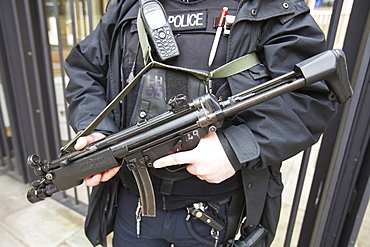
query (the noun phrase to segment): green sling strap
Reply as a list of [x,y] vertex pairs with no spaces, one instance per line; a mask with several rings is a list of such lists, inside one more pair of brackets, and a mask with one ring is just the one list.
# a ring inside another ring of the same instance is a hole
[[137,22],[140,45],[143,52],[144,61],[146,61],[146,65],[125,87],[106,107],[93,121],[86,129],[79,131],[73,139],[60,149],[62,153],[74,151],[73,147],[79,137],[85,136],[91,134],[101,122],[140,80],[143,74],[153,67],[172,69],[189,73],[202,80],[206,80],[214,78],[223,78],[228,77],[246,70],[260,63],[256,54],[252,53],[245,55],[227,63],[224,65],[210,72],[206,71],[196,70],[175,66],[168,65],[160,62],[154,61],[151,55],[151,49],[145,29],[144,24],[139,10]]
[[[223,78],[239,73],[248,69],[260,63],[256,54],[254,52],[249,54],[245,55],[227,63],[224,65],[214,70],[209,72],[205,71],[192,70],[180,67],[172,66],[158,63],[159,67],[174,69],[179,70],[190,73],[202,80],[209,78],[209,79],[214,78]],[[154,62],[151,56],[151,49],[146,32],[145,31],[145,27],[142,19],[140,13],[140,9],[137,20],[137,25],[140,44],[143,53],[144,61],[149,61]]]

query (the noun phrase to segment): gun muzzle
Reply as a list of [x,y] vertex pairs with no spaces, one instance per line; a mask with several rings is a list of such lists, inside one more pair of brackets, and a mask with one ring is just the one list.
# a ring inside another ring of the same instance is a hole
[[53,184],[49,184],[44,187],[38,187],[28,190],[27,194],[27,198],[30,203],[35,203],[43,200],[46,198],[51,196],[55,193],[61,191]]

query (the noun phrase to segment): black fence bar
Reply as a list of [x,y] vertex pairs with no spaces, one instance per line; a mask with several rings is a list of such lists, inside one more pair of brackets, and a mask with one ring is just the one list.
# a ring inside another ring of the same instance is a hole
[[[54,13],[56,21],[57,34],[58,46],[58,54],[59,60],[60,72],[62,84],[63,89],[66,88],[66,84],[65,77],[66,74],[64,68],[63,46],[63,43],[61,35],[61,30],[60,19],[57,0],[53,0],[54,9]],[[67,129],[64,131],[66,131],[68,140],[72,140],[71,133],[71,132],[67,124]],[[64,99],[64,108],[67,109],[67,103]],[[68,122],[66,113],[65,116],[65,121]],[[64,89],[63,91],[63,98],[64,96]],[[61,144],[64,145],[64,143]]]
[[[352,128],[352,122],[345,121],[353,121],[354,114],[357,110],[357,98],[361,90],[357,88],[351,102],[351,107],[348,111],[349,103],[346,107],[340,106],[339,113],[331,123],[323,138],[322,144],[317,162],[309,199],[302,227],[298,246],[335,246],[342,233],[343,224],[343,220],[345,220],[348,208],[347,200],[351,200],[353,195],[344,193],[349,190],[353,192],[353,183],[352,179],[356,180],[356,174],[354,166],[351,168],[347,167],[351,161],[341,161],[339,157],[345,159],[344,152],[347,152],[346,147],[346,142],[353,138]],[[354,70],[359,58],[364,54],[366,46],[362,45],[364,33],[367,36],[369,28],[364,24],[368,22],[369,8],[369,0],[355,0],[351,14],[343,49],[346,54],[349,74],[352,82],[355,74],[358,72]],[[355,143],[362,144],[363,135],[361,139],[357,139]],[[344,192],[339,193],[341,187],[339,184],[345,187]],[[347,246],[348,243],[343,242],[339,246]],[[360,148],[356,145],[352,148]],[[363,126],[357,126],[359,129]],[[365,124],[369,125],[369,121]],[[342,207],[340,211],[338,207]]]
[[[362,35],[358,38],[362,41],[358,49],[358,58],[355,64],[355,73],[352,73],[352,80],[355,86],[355,92],[357,97],[353,98],[348,110],[349,114],[353,115],[352,122],[348,121],[344,127],[345,131],[348,131],[348,139],[344,139],[340,144],[337,153],[333,153],[333,166],[338,169],[337,180],[328,187],[328,195],[332,197],[332,202],[326,202],[322,208],[325,218],[320,220],[326,222],[323,224],[319,224],[318,233],[322,233],[320,238],[315,242],[330,246],[347,246],[345,242],[340,241],[345,227],[345,222],[351,214],[353,203],[357,196],[358,188],[355,186],[363,174],[359,173],[363,166],[368,166],[369,164],[364,163],[364,157],[366,157],[370,138],[370,113],[369,109],[370,101],[370,56],[369,47],[370,47],[369,28],[368,30],[370,18],[369,13],[369,0],[366,4],[361,4],[361,19],[357,23],[356,28],[364,27]],[[367,7],[367,12],[362,10]],[[352,21],[349,25],[353,25]],[[356,5],[353,7],[360,7]]]
[[1,38],[2,42],[1,51],[1,63],[2,79],[7,102],[8,112],[12,130],[11,140],[16,160],[17,167],[15,167],[24,182],[28,182],[35,178],[32,169],[28,168],[25,164],[28,155],[38,153],[44,159],[50,159],[58,154],[59,145],[56,144],[55,137],[59,138],[59,133],[56,133],[55,128],[58,122],[56,115],[56,107],[54,101],[54,86],[51,75],[49,43],[45,31],[45,16],[42,11],[44,7],[43,1],[1,1],[0,6]]
[[7,156],[6,149],[5,151],[5,146],[7,146],[6,141],[5,143],[6,138],[5,127],[3,119],[3,116],[1,106],[1,101],[0,103],[0,169],[3,167],[5,167],[3,159]]
[[[73,45],[74,47],[77,43],[77,31],[76,27],[77,23],[76,18],[74,4],[74,0],[70,0],[70,10],[72,26],[73,40]],[[74,197],[75,204],[77,204],[77,206],[80,202],[78,198],[78,193],[77,188],[73,188],[74,195],[73,199]]]
[[327,36],[327,45],[328,49],[332,49],[333,48],[336,37],[337,32],[342,11],[343,4],[343,0],[335,0],[333,6],[331,17],[330,24]]
[[[10,163],[11,148],[8,146],[11,146],[10,141],[8,138],[6,131],[6,127],[4,122],[4,118],[5,114],[2,109],[4,109],[2,107],[7,108],[7,104],[5,101],[5,107],[1,105],[5,100],[6,102],[5,94],[4,97],[3,101],[0,101],[0,149],[1,154],[0,161],[1,171],[10,170],[8,169],[13,170],[13,166],[11,162]],[[1,87],[3,85],[2,78],[4,78],[5,73],[4,68],[4,64],[3,59],[5,58],[1,55],[3,50],[2,46],[0,46],[0,78],[1,84],[0,82]],[[0,44],[4,44],[3,37],[3,33],[0,31]],[[0,20],[0,29],[1,31],[2,29],[2,23]],[[7,116],[6,114],[7,118],[9,118],[8,114]],[[0,88],[3,90],[3,87]],[[0,19],[1,21],[1,17],[0,15]]]
[[[292,206],[287,230],[284,245],[285,247],[289,247],[291,245],[291,241],[294,229],[296,218],[301,197],[303,186],[305,180],[309,159],[311,152],[311,148],[309,148],[303,152],[303,156],[302,161],[300,167],[299,175],[296,188]],[[328,49],[332,49],[336,38],[336,34],[338,29],[339,21],[343,4],[343,0],[336,0],[333,6],[329,28],[327,36],[327,45]],[[304,234],[302,230],[301,235]],[[308,236],[307,233],[303,235]]]
[[[63,49],[63,43],[61,33],[62,33],[61,28],[59,12],[58,4],[57,0],[53,0],[53,8],[55,17],[57,33],[57,37],[58,45],[57,44],[58,50],[58,54],[60,71],[62,84],[62,88],[64,89],[66,85],[65,78],[64,64]],[[71,135],[67,128],[68,139],[71,139]],[[67,196],[65,192],[60,193],[63,194],[63,198],[67,198]],[[66,110],[67,106],[67,105],[66,101],[62,101],[64,102],[64,107]],[[64,145],[60,139],[60,146]],[[55,102],[58,99],[54,98]],[[59,125],[60,124],[56,125],[59,126]],[[64,91],[63,94],[64,96]],[[60,118],[59,121],[61,120]]]
[[359,173],[359,177],[355,186],[356,190],[356,196],[353,201],[353,205],[349,212],[343,227],[342,233],[340,237],[340,243],[349,243],[348,246],[353,246],[356,241],[361,227],[363,223],[368,224],[368,223],[363,222],[364,216],[368,206],[370,195],[370,182],[369,178],[370,174],[370,145],[368,144],[365,157],[364,158],[363,163],[368,165],[362,165]]
[[87,0],[87,6],[88,12],[87,10],[88,15],[89,25],[89,32],[92,32],[93,28],[93,20],[92,15],[93,17],[92,10],[92,4],[91,0]]
[[[364,70],[361,74],[366,77],[365,78],[361,94],[361,105],[358,110],[356,125],[354,127],[357,137],[353,138],[353,143],[349,143],[349,148],[348,155],[345,160],[346,164],[352,161],[353,176],[346,178],[350,182],[344,182],[344,184],[351,184],[346,188],[341,188],[341,191],[337,191],[337,199],[344,200],[340,198],[346,195],[348,201],[344,201],[348,204],[343,204],[341,209],[339,204],[334,206],[337,207],[333,209],[333,216],[329,219],[332,226],[336,223],[335,218],[337,215],[341,214],[346,216],[336,230],[335,233],[341,236],[334,242],[340,246],[344,246],[343,243],[354,243],[364,215],[366,207],[369,202],[370,186],[370,181],[369,177],[370,173],[370,114],[369,110],[370,100],[370,67],[369,69],[370,50],[368,49],[365,59],[368,61],[362,68],[367,68],[366,75],[363,75]],[[332,230],[330,225],[328,225],[326,236],[331,233]],[[361,154],[356,157],[357,150],[361,150]],[[368,39],[368,47],[370,46],[370,42]],[[362,137],[363,143],[360,142]]]
[[[51,147],[55,149],[50,151],[50,154],[55,154],[59,152],[59,147],[61,146],[60,129],[58,128],[59,124],[58,113],[56,103],[56,98],[54,80],[51,56],[51,53],[48,36],[48,28],[46,19],[45,5],[43,0],[37,0],[37,4],[31,9],[31,13],[38,13],[34,17],[37,21],[37,27],[38,27],[35,38],[35,45],[39,52],[39,56],[42,62],[39,66],[39,70],[41,70],[41,75],[44,75],[44,78],[40,78],[40,85],[44,90],[41,92],[47,97],[43,97],[46,112],[44,121],[48,123],[47,128],[51,133],[47,135],[48,143],[52,143]],[[50,121],[46,121],[47,118]]]
[[284,245],[284,247],[290,247],[291,245],[291,241],[293,233],[297,215],[299,206],[299,203],[301,198],[303,187],[304,182],[306,177],[309,160],[312,148],[311,147],[307,149],[303,152],[303,154],[302,159],[300,167],[299,176],[297,181],[297,185],[296,187],[290,214],[289,219]]
[[4,124],[2,108],[0,103],[0,171],[1,171],[8,168],[9,169],[13,169],[10,160],[10,150],[8,146],[8,141],[5,124]]
[[74,0],[70,0],[69,3],[70,14],[71,22],[71,26],[73,37],[73,45],[76,45],[77,43],[77,38],[76,23],[76,19],[74,4]]
[[[49,88],[43,87],[44,80],[49,80],[51,85],[53,81],[50,75],[51,68],[48,68],[52,62],[49,57],[45,55],[44,49],[48,49],[48,39],[45,39],[45,29],[38,19],[41,15],[41,19],[45,16],[43,12],[40,12],[37,2],[31,2],[24,0],[23,2],[25,19],[29,21],[25,23],[27,30],[34,30],[24,35],[29,36],[29,42],[24,45],[28,55],[25,60],[27,69],[27,75],[29,79],[29,82],[24,84],[26,92],[35,92],[34,94],[30,94],[28,101],[31,103],[27,105],[30,114],[30,122],[25,124],[30,124],[34,129],[39,128],[47,132],[54,129],[56,125],[51,124],[47,127],[49,116],[50,118],[48,109],[53,110],[46,105],[44,108],[43,100],[48,97],[51,92],[53,97],[54,93],[49,91]],[[48,135],[44,133],[36,131],[32,131],[35,149],[36,153],[41,153],[39,147],[40,141],[43,143],[48,143]],[[49,154],[53,146],[45,145],[40,145],[46,149],[44,149],[45,153]],[[40,69],[44,69],[44,73],[40,74]],[[34,29],[35,24],[39,29]],[[37,13],[36,15],[32,15],[32,13]],[[45,157],[43,158],[47,159],[50,157]],[[35,37],[38,37],[36,41]]]
[[[13,93],[18,91],[17,88],[18,83],[10,83],[13,82],[21,82],[25,80],[25,77],[22,69],[23,67],[23,63],[21,59],[24,55],[22,48],[19,44],[21,40],[20,31],[19,20],[17,19],[15,2],[11,1],[0,1],[0,23],[1,27],[0,32],[1,47],[0,56],[1,68],[3,87],[8,110],[10,123],[12,127],[12,134],[11,141],[14,148],[14,152],[16,163],[21,162],[25,148],[23,144],[21,136],[23,135],[26,128],[23,129],[19,127],[18,123],[22,122],[21,119],[25,119],[27,113],[21,115],[17,114],[17,109],[21,106],[28,102],[20,102],[25,98],[23,97],[18,98],[20,99],[16,103],[17,95]],[[18,173],[23,181],[27,181],[27,176],[25,171],[21,171],[23,167],[19,166]],[[14,68],[18,68],[16,74]],[[27,131],[31,131],[28,127]]]

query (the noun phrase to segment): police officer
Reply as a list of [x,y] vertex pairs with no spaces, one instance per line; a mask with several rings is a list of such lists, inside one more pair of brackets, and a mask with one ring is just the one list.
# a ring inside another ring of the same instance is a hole
[[[224,243],[235,234],[240,218],[246,216],[246,221],[242,229],[242,239],[260,229],[266,229],[268,234],[258,243],[260,247],[270,245],[276,231],[280,210],[280,197],[283,186],[280,171],[281,162],[305,149],[317,141],[336,112],[336,104],[327,100],[329,92],[324,83],[318,83],[273,99],[241,112],[226,121],[221,129],[202,138],[197,147],[192,150],[169,155],[156,161],[151,174],[156,195],[157,217],[141,217],[137,188],[131,173],[125,165],[85,179],[85,183],[97,190],[101,186],[111,183],[115,179],[120,181],[117,211],[115,215],[114,246],[199,246]],[[308,5],[302,0],[160,0],[166,11],[180,51],[180,56],[165,62],[172,65],[193,69],[212,70],[243,55],[255,52],[261,63],[243,72],[226,78],[213,81],[212,92],[220,99],[233,95],[292,70],[294,64],[325,50],[325,36],[310,15]],[[71,79],[65,92],[69,103],[68,114],[70,125],[77,131],[84,129],[119,92],[125,85],[130,73],[138,73],[144,66],[137,30],[138,1],[133,0],[110,1],[109,8],[94,32],[72,50],[66,61],[66,71]],[[97,128],[96,132],[77,141],[75,149],[81,149],[88,144],[134,123],[140,89],[139,84],[124,100]],[[212,67],[207,64],[215,32],[215,21],[224,6],[229,8],[229,14],[236,17],[228,36],[222,36]],[[190,208],[205,206],[217,217],[224,220],[227,224],[223,230],[217,231],[189,213]],[[185,176],[173,182],[173,173],[168,171],[156,176],[156,170],[164,170],[178,164],[188,164]],[[107,220],[90,207],[88,219],[96,217],[101,221]],[[105,243],[100,235],[90,241],[94,244]],[[181,83],[173,79],[170,88],[179,88]],[[92,201],[100,201],[104,193],[97,193]],[[177,90],[165,92],[166,98]],[[158,58],[153,51],[154,60]]]

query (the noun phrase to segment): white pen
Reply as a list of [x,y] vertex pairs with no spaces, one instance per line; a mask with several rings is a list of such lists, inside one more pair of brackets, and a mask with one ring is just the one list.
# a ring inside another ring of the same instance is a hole
[[211,66],[213,62],[217,49],[218,45],[221,35],[223,27],[222,27],[224,19],[228,12],[228,8],[227,7],[223,7],[222,11],[221,11],[217,26],[217,29],[214,40],[211,50],[209,58],[208,65]]

